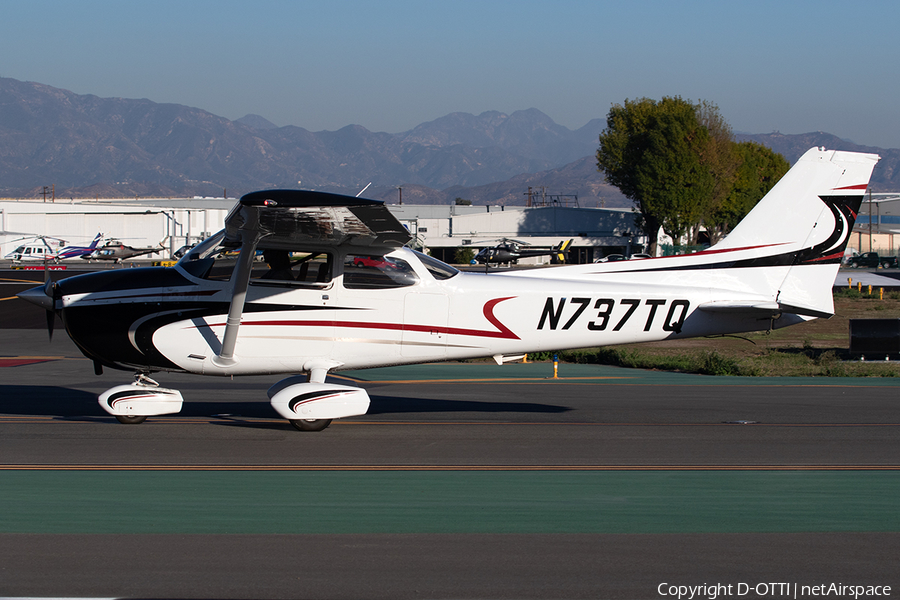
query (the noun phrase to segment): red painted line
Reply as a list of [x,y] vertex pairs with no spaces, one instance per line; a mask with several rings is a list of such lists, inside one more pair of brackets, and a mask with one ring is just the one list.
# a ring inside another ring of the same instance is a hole
[[828,255],[819,257],[805,261],[807,263],[817,262],[843,257],[843,252],[838,252]]
[[10,358],[0,358],[0,367],[14,367],[41,363],[50,361],[55,359],[32,359]]
[[761,248],[773,247],[787,244],[786,242],[784,243],[768,244],[745,247],[735,248],[731,249],[713,250],[710,249],[695,253],[695,255],[707,255],[741,251],[758,249]]
[[[17,268],[26,271],[44,271],[46,267],[42,266],[23,266]],[[47,266],[45,270],[56,271],[60,271],[68,269],[63,265],[56,265],[52,266]]]

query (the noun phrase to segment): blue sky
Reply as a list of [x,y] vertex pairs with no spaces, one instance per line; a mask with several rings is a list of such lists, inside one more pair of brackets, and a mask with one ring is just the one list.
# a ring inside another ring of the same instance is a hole
[[611,105],[627,98],[674,96],[713,101],[735,130],[754,133],[826,131],[861,144],[900,148],[900,42],[900,1],[644,1],[610,2],[573,0],[315,1],[106,1],[0,0],[0,75],[105,97],[143,98],[198,107],[232,120],[256,112],[278,125],[297,125],[316,132],[356,123],[374,131],[400,132],[455,111],[475,113],[537,108],[571,130],[606,115]]

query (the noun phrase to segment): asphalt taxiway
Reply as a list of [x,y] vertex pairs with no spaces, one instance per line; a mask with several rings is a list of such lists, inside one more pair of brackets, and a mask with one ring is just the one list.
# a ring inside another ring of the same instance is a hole
[[150,418],[141,425],[121,425],[99,408],[97,394],[131,379],[129,373],[108,371],[99,377],[61,329],[49,341],[43,312],[12,297],[37,277],[13,273],[4,284],[0,312],[0,596],[58,596],[298,598],[660,598],[660,585],[767,583],[889,585],[900,591],[896,562],[900,546],[900,383],[889,379],[720,378],[563,364],[556,380],[549,364],[439,364],[339,373],[336,380],[365,387],[373,401],[368,415],[338,422],[320,433],[299,433],[274,413],[264,392],[278,377],[216,378],[158,373],[161,384],[181,390],[186,401],[181,414]]
[[341,373],[337,376],[367,389],[373,401],[369,415],[337,422],[321,433],[299,433],[275,415],[264,393],[277,377],[211,378],[159,373],[160,383],[182,390],[186,402],[182,414],[150,418],[142,425],[120,425],[98,407],[96,394],[130,379],[129,373],[108,371],[99,377],[61,330],[49,341],[41,329],[2,329],[0,341],[0,595],[7,596],[256,597],[331,598],[654,598],[660,584],[796,582],[802,585],[835,582],[900,586],[894,558],[900,554],[900,386],[887,379],[781,379],[717,378],[563,364],[555,381],[550,364],[441,364]]

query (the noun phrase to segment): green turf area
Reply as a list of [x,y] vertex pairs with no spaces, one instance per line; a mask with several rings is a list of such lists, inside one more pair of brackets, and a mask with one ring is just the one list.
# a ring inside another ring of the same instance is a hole
[[900,472],[844,471],[582,472],[363,471],[329,472],[91,471],[0,470],[0,533],[660,533],[755,532],[900,532]]

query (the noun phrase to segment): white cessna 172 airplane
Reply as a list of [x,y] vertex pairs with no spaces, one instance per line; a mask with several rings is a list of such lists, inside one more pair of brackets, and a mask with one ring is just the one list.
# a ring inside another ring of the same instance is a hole
[[[135,382],[110,389],[98,398],[102,408],[124,423],[142,422],[146,416],[180,412],[183,398],[177,390],[160,388],[147,375],[161,370],[211,375],[293,374],[268,390],[272,407],[299,430],[323,430],[333,419],[364,414],[370,405],[366,390],[325,382],[328,371],[491,356],[499,362],[530,352],[766,330],[833,315],[832,285],[878,155],[815,149],[809,150],[724,240],[700,254],[487,274],[464,272],[405,247],[411,236],[381,202],[317,192],[284,190],[253,192],[242,197],[226,219],[226,229],[189,251],[174,267],[119,270],[76,276],[23,292],[19,296],[60,315],[70,336],[100,372],[103,366],[135,371]],[[262,250],[268,266],[253,259]]]

